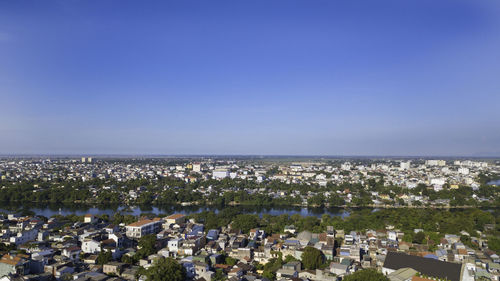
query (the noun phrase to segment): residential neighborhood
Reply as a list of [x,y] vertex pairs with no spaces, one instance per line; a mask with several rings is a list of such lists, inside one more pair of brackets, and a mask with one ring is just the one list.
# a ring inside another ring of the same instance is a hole
[[[97,159],[83,156],[82,160],[67,158],[0,159],[0,201],[10,202],[15,201],[69,203],[157,204],[202,205],[287,205],[317,207],[369,206],[374,207],[396,207],[400,206],[419,207],[490,207],[498,205],[496,191],[486,184],[495,180],[500,173],[500,161],[492,159],[480,160],[458,159],[438,160],[414,159],[313,159],[306,161],[283,160],[228,159],[187,158],[173,159]],[[27,192],[17,195],[18,187],[23,187]],[[72,196],[65,196],[68,191]]]
[[[88,214],[71,223],[64,217],[52,217],[46,221],[42,218],[9,214],[1,217],[1,230],[2,256],[0,260],[0,270],[1,280],[145,280],[144,271],[153,266],[159,258],[172,258],[184,267],[187,279],[192,280],[339,280],[360,270],[375,269],[392,280],[448,280],[452,281],[471,280],[500,280],[500,257],[488,247],[488,242],[484,236],[472,237],[467,233],[460,235],[446,234],[434,250],[424,243],[405,242],[403,232],[389,225],[384,229],[368,229],[364,231],[347,231],[328,226],[325,232],[316,233],[305,230],[298,232],[295,226],[288,225],[276,233],[268,233],[263,229],[251,229],[247,232],[235,228],[232,223],[217,229],[207,229],[205,225],[186,215],[179,214],[150,218],[142,217],[131,223],[114,225],[105,219]],[[312,269],[303,258],[310,247],[318,252],[325,261],[321,266]],[[471,240],[475,247],[466,246],[462,240],[464,236]],[[415,234],[423,231],[415,228]],[[150,245],[145,244],[146,239],[151,241]],[[280,265],[271,269],[271,265]]]

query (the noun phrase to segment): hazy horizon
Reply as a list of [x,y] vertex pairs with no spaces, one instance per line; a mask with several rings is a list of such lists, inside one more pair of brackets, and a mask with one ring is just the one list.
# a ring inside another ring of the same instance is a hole
[[382,159],[386,158],[399,159],[477,159],[491,159],[493,160],[500,159],[500,156],[469,156],[465,155],[461,156],[445,155],[312,155],[292,154],[288,155],[272,154],[93,154],[89,153],[69,154],[0,154],[0,158],[46,158],[72,158],[89,157],[99,159],[124,158],[130,159],[133,158],[163,158],[167,159],[172,158],[224,158],[265,158],[269,159],[276,158],[292,158],[315,159],[319,159],[323,158],[330,159]]
[[222,1],[45,1],[0,1],[0,155],[236,155],[347,156],[500,157],[500,15],[500,2],[487,0],[351,1]]

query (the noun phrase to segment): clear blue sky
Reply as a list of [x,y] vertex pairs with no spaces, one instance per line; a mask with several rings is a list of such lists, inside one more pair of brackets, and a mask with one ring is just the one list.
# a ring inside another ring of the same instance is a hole
[[115,0],[8,1],[0,1],[0,153],[89,154],[279,154],[320,155],[446,155],[499,156],[500,151],[500,0],[441,0],[347,1],[283,0],[137,1]]

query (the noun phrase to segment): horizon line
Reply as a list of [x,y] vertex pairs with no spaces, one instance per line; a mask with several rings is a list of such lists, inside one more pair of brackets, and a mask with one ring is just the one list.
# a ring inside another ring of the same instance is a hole
[[34,157],[54,157],[58,158],[81,157],[110,158],[116,157],[123,158],[143,157],[158,158],[193,158],[216,157],[238,157],[261,158],[270,158],[274,157],[283,158],[291,158],[295,157],[302,158],[378,158],[406,158],[410,159],[419,158],[469,158],[480,159],[484,158],[491,159],[500,159],[500,155],[483,156],[461,155],[384,155],[380,154],[366,155],[357,155],[341,154],[337,155],[325,154],[310,154],[312,155],[304,154],[160,154],[146,153],[142,154],[138,153],[136,154],[132,153],[128,154],[122,153],[112,153],[108,154],[102,153],[0,153],[0,158],[15,157],[13,158]]

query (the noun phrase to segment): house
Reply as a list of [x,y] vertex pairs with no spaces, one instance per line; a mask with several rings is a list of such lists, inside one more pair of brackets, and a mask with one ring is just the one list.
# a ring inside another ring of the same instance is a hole
[[8,276],[10,274],[19,274],[23,275],[25,274],[29,274],[30,270],[29,261],[27,256],[23,255],[15,255],[5,254],[0,260],[0,277],[4,276]]
[[256,229],[251,229],[249,233],[249,238],[253,240],[254,239],[263,240],[261,239],[265,238],[265,234],[264,230]]
[[327,233],[326,233],[328,238],[332,238],[335,239],[336,232],[333,226],[327,226]]
[[344,238],[344,242],[346,245],[350,245],[354,243],[354,237],[351,235],[345,235]]
[[283,265],[282,268],[287,269],[291,269],[296,271],[300,271],[301,269],[301,262],[299,261],[292,261]]
[[111,224],[104,228],[105,231],[110,234],[119,232],[119,227],[113,224]]
[[156,218],[152,220],[148,219],[144,219],[128,225],[126,227],[126,236],[130,238],[135,238],[137,239],[150,234],[154,234],[160,231],[161,229],[162,221],[160,218]]
[[180,224],[185,222],[186,216],[182,214],[172,214],[174,215],[167,216],[165,219],[165,220],[168,225],[173,224]]
[[323,245],[325,244],[321,245],[321,249],[320,249],[323,254],[324,254],[326,259],[329,260],[333,260],[334,254],[335,256],[334,250],[334,246],[332,245]]
[[219,230],[215,229],[210,229],[212,230],[209,230],[206,236],[207,239],[210,240],[217,240],[219,236]]
[[115,247],[120,248],[124,245],[123,244],[124,238],[122,234],[118,233],[111,233],[108,235],[108,239],[113,240],[115,243]]
[[16,244],[17,245],[21,245],[26,243],[32,241],[36,240],[38,235],[38,229],[29,229],[31,230],[21,231],[23,232],[18,232],[16,236],[14,236],[10,237],[10,243]]
[[180,249],[179,254],[186,255],[194,255],[201,247],[200,239],[190,239],[184,241]]
[[303,231],[299,233],[298,232],[297,239],[301,244],[301,245],[305,246],[312,240],[313,236],[313,234],[309,231]]
[[95,255],[90,255],[82,260],[84,261],[82,262],[92,265],[97,263],[97,257],[99,256]]
[[298,271],[297,271],[293,269],[286,268],[282,268],[276,271],[276,277],[281,278],[298,278]]
[[349,270],[350,266],[349,265],[340,263],[332,262],[330,265],[330,272],[339,276],[343,276],[347,274]]
[[86,214],[84,217],[84,223],[92,223],[96,222],[96,219],[94,215],[92,214]]
[[416,270],[409,268],[402,268],[393,272],[386,277],[388,277],[390,281],[411,281],[414,276],[418,273]]
[[90,239],[85,239],[82,243],[82,250],[84,253],[88,253],[93,254],[100,252],[100,243],[94,240]]
[[183,242],[183,239],[172,239],[167,242],[167,246],[170,253],[171,252],[177,253],[182,246]]
[[452,263],[441,261],[435,259],[409,255],[402,253],[392,252],[388,252],[381,272],[386,275],[390,274],[402,268],[411,268],[427,276],[445,279],[452,281],[460,281],[461,268],[461,264]]
[[118,262],[114,262],[114,261],[103,265],[103,273],[107,274],[120,275],[123,269],[124,263]]
[[47,240],[49,236],[49,232],[47,231],[39,231],[37,235],[37,241],[43,241]]
[[394,242],[398,240],[397,235],[398,234],[394,231],[389,231],[388,230],[387,235],[388,240]]
[[81,250],[80,248],[76,246],[72,246],[72,247],[65,248],[62,252],[62,255],[68,258],[73,261],[78,261]]
[[200,224],[196,224],[192,226],[191,231],[187,234],[187,238],[190,239],[191,239],[195,238],[199,236],[203,236],[204,232],[204,225]]
[[486,249],[485,251],[484,249],[484,254],[488,257],[494,262],[496,263],[500,263],[500,257],[494,252],[488,249]]
[[284,232],[287,232],[291,234],[295,234],[296,230],[295,226],[293,225],[288,225],[284,227]]
[[228,276],[229,278],[236,277],[238,278],[242,276],[244,272],[243,269],[240,268],[235,266],[234,268],[229,271]]
[[74,272],[74,268],[69,266],[62,266],[64,267],[57,268],[55,271],[54,275],[58,280],[62,278],[64,276],[66,276],[73,273]]
[[194,265],[195,277],[199,278],[203,278],[206,280],[211,280],[215,273],[216,272],[210,271],[209,265],[203,262],[195,261],[194,260],[193,265]]

